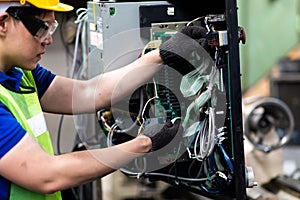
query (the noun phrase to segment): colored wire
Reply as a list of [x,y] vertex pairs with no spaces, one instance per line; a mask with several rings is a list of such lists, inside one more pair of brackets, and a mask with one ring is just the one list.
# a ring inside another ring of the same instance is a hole
[[230,159],[225,150],[226,149],[224,149],[222,144],[219,144],[219,146],[223,154],[225,160],[227,164],[231,171],[232,172],[234,172],[234,167]]

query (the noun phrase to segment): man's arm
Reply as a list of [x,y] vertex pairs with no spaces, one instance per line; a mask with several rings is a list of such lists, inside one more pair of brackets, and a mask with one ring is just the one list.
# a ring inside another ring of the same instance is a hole
[[99,109],[110,105],[123,97],[132,93],[136,89],[152,78],[156,72],[160,70],[163,63],[158,51],[157,49],[146,54],[140,58],[124,67],[116,70],[104,73],[96,77],[86,81],[78,80],[74,80],[59,76],[55,78],[41,99],[41,104],[44,111],[55,113],[72,114],[77,113],[94,112]]
[[93,150],[73,152],[71,153],[55,156],[50,155],[44,151],[38,143],[28,134],[26,134],[19,143],[0,159],[0,174],[7,179],[30,190],[43,193],[50,193],[79,185],[96,179],[104,176],[114,171],[135,158],[142,155],[151,149],[151,142],[150,138],[142,136],[136,138],[128,142],[108,148]]

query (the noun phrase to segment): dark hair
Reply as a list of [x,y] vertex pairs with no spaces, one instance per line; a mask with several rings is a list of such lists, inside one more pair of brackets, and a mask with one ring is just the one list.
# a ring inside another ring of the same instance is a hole
[[20,20],[32,35],[35,36],[37,35],[38,31],[44,29],[44,30],[48,30],[49,26],[43,21],[37,18],[37,16],[40,16],[44,14],[45,13],[50,12],[47,10],[41,9],[31,6],[25,6],[21,7],[9,7],[6,11],[8,14],[17,20]]
[[28,15],[35,16],[40,16],[45,13],[50,12],[47,10],[38,8],[34,6],[12,6],[10,7],[5,11],[9,13],[9,14],[13,13],[17,13],[16,12]]

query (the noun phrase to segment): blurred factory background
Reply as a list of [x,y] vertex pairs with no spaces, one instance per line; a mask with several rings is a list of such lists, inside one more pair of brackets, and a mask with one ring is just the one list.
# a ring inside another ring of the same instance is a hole
[[[290,140],[283,147],[267,153],[256,149],[246,140],[245,145],[245,155],[246,165],[250,165],[254,169],[255,179],[259,186],[247,190],[250,199],[300,199],[300,184],[280,179],[280,177],[287,177],[300,181],[299,171],[300,163],[300,65],[300,45],[299,41],[300,31],[300,0],[253,0],[249,1],[237,0],[238,10],[238,24],[243,27],[246,33],[246,43],[240,45],[241,88],[245,105],[244,109],[249,109],[252,103],[259,100],[264,100],[267,96],[282,100],[292,112],[294,119],[294,129]],[[77,195],[77,199],[102,199],[106,200],[153,199],[205,199],[207,198],[169,187],[167,183],[157,182],[153,188],[145,187],[136,180],[130,179],[119,172],[116,172],[82,189],[81,197]],[[67,76],[72,75],[72,69],[74,55],[74,49],[78,24],[74,23],[77,17],[75,13],[62,14],[57,12],[57,18],[60,24],[60,31],[55,32],[53,44],[47,48],[47,52],[40,63],[57,74]],[[61,153],[73,151],[78,141],[77,131],[81,128],[76,126],[76,118],[69,116],[60,116],[49,114],[45,114],[49,130],[52,135],[53,143],[56,153]],[[76,8],[86,7],[86,1]],[[99,188],[99,190],[89,190],[89,188]],[[286,184],[291,187],[285,189]],[[278,183],[282,183],[279,188]],[[89,197],[85,197],[87,192]]]

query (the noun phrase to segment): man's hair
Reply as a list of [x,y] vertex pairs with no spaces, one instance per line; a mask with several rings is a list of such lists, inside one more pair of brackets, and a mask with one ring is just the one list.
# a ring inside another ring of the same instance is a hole
[[27,15],[35,16],[39,16],[45,13],[50,12],[49,10],[41,9],[34,6],[12,6],[7,9],[8,10],[14,10],[14,11],[18,10],[18,11],[23,13]]

